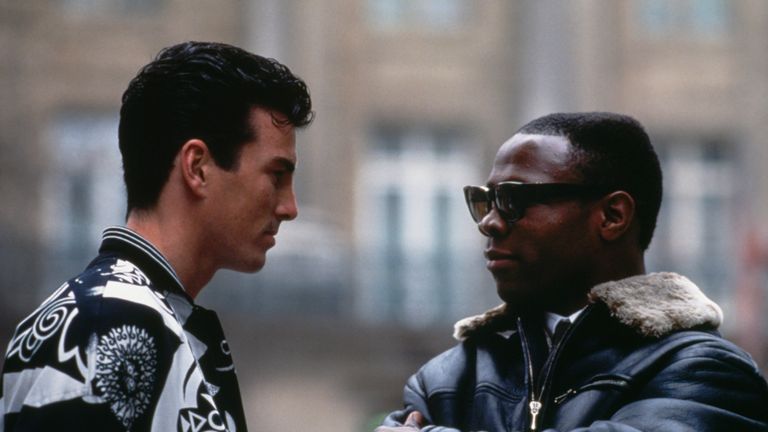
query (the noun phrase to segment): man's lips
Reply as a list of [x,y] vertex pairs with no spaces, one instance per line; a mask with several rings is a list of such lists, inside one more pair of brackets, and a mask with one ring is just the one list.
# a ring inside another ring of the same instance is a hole
[[486,266],[490,271],[505,270],[518,265],[519,259],[510,252],[492,248],[485,250],[484,254],[487,260]]
[[267,237],[269,241],[269,247],[273,247],[276,243],[275,236],[277,235],[278,231],[277,229],[269,229],[265,231],[264,230],[263,235]]
[[263,232],[265,235],[269,235],[273,237],[275,237],[278,233],[280,223],[278,222],[272,222],[267,226]]

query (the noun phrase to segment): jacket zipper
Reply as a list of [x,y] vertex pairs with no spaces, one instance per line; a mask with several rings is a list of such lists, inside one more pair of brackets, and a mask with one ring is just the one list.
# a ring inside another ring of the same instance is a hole
[[[553,369],[558,357],[561,347],[572,331],[575,326],[589,313],[591,308],[587,307],[570,327],[557,346],[553,347],[554,351],[549,355],[553,356],[552,360],[546,368],[541,371],[544,374],[539,381],[542,384],[539,386],[540,392],[536,396],[532,361],[526,336],[524,331],[520,332],[524,349],[525,351],[528,369],[530,388],[529,387],[530,394],[529,411],[531,418],[530,431],[537,431],[537,419],[544,407],[542,399],[550,379],[550,374]],[[517,318],[522,331],[521,319]]]
[[[521,331],[522,343],[526,358],[529,386],[530,397],[529,406],[529,411],[531,420],[530,429],[532,431],[536,431],[537,427],[536,421],[539,413],[542,407],[542,404],[536,396],[535,385],[532,361],[529,346],[524,331]],[[521,319],[518,319],[520,328],[522,329]]]
[[620,387],[625,387],[629,385],[626,380],[618,379],[600,379],[589,383],[579,388],[575,389],[572,388],[567,390],[566,392],[554,398],[553,401],[555,405],[559,405],[563,402],[570,397],[583,391],[588,390],[592,388],[601,386],[606,385],[614,385]]
[[530,427],[531,431],[535,431],[537,427],[536,423],[537,417],[542,407],[542,404],[540,400],[537,400],[535,389],[533,367],[527,342],[526,340],[525,347],[528,358],[528,368],[530,388],[531,399],[529,403],[529,407],[531,418],[531,423]]
[[531,425],[530,427],[531,431],[535,431],[537,427],[536,422],[537,417],[542,405],[540,401],[530,400],[529,406],[531,417]]
[[571,396],[577,393],[578,391],[571,388],[572,389],[569,389],[564,393],[558,396],[553,399],[553,403],[556,405],[559,405],[565,400]]

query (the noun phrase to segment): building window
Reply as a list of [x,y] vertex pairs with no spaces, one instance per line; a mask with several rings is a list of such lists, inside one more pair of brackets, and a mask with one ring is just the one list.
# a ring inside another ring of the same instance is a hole
[[158,12],[163,6],[166,0],[65,0],[61,0],[61,4],[65,13],[77,16],[96,16],[126,14],[141,15],[146,15]]
[[423,29],[433,31],[449,31],[463,25],[467,20],[469,14],[470,2],[463,0],[367,0],[367,7],[368,20],[374,29],[383,30]]
[[659,140],[659,150],[665,176],[664,197],[659,222],[649,255],[649,266],[656,269],[677,271],[688,276],[709,295],[727,305],[728,287],[732,285],[737,256],[734,242],[737,237],[734,224],[733,203],[735,195],[734,174],[734,158],[732,147],[723,141],[692,139]]
[[635,0],[636,11],[643,34],[655,38],[660,38],[686,36],[697,38],[719,38],[726,35],[730,28],[731,12],[731,4],[725,0]]
[[100,241],[101,231],[105,226],[122,223],[124,217],[125,201],[119,150],[117,142],[117,115],[107,113],[70,111],[55,116],[47,131],[48,165],[43,182],[42,203],[44,219],[44,238],[48,255],[44,290],[51,290],[50,284],[58,284],[64,278],[80,271],[83,264],[93,257]]
[[370,145],[360,171],[357,194],[357,238],[362,250],[359,255],[358,280],[361,292],[358,310],[363,319],[376,321],[396,318],[399,322],[420,325],[452,320],[465,315],[479,312],[498,301],[493,283],[484,268],[482,257],[482,238],[470,218],[463,199],[462,187],[467,184],[484,182],[478,170],[478,159],[466,138],[450,128],[413,128],[396,126],[376,128],[371,134]]

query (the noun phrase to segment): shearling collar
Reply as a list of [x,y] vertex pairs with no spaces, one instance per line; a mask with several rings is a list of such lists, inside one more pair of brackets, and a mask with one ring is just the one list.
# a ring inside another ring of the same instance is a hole
[[[590,290],[589,298],[592,303],[602,302],[606,304],[612,316],[644,336],[660,337],[674,331],[688,329],[698,326],[705,326],[715,329],[721,324],[723,317],[722,311],[718,305],[705,296],[695,284],[685,277],[672,272],[663,272],[636,276],[597,285]],[[454,338],[461,341],[482,329],[496,330],[509,323],[511,317],[505,303],[480,315],[463,319],[456,323],[454,329]]]

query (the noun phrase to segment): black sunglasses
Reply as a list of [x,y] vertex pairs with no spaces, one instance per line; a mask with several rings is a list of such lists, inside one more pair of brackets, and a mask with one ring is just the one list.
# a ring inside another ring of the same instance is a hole
[[474,221],[479,224],[491,211],[494,205],[507,223],[513,223],[521,219],[524,215],[525,209],[532,204],[545,202],[549,200],[561,198],[583,198],[596,197],[605,193],[605,189],[590,185],[565,183],[526,183],[510,181],[499,183],[491,187],[479,186],[465,186],[463,190],[470,213]]

